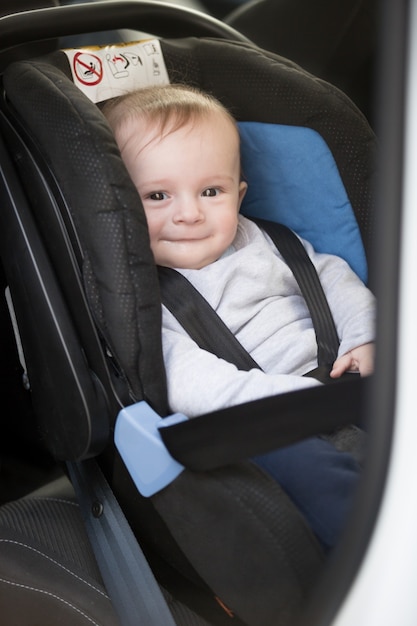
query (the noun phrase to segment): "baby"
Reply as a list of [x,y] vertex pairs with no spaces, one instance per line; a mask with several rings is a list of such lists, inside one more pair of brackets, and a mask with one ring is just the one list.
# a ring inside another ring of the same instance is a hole
[[[109,102],[103,110],[112,128],[124,162],[141,198],[147,219],[152,249],[156,264],[177,269],[199,290],[262,369],[241,372],[233,365],[199,348],[170,313],[164,307],[162,335],[170,408],[190,417],[243,402],[320,384],[306,374],[317,367],[317,343],[309,312],[292,273],[267,235],[251,221],[240,215],[239,210],[248,185],[241,177],[239,136],[236,122],[220,102],[208,95],[185,86],[172,85],[142,89]],[[350,455],[338,452],[327,442],[319,438],[313,438],[257,458],[256,462],[277,479],[304,514],[324,546],[331,547],[339,536],[358,477],[358,468]],[[332,311],[340,339],[340,350],[331,372],[334,379],[351,370],[367,375],[372,373],[375,305],[373,296],[341,258],[316,252],[308,242],[302,241],[318,272]]]

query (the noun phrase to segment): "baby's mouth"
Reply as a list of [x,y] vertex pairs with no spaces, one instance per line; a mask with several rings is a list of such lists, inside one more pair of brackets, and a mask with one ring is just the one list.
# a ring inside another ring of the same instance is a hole
[[210,236],[206,235],[205,236],[195,237],[186,237],[171,239],[164,239],[165,242],[170,243],[175,243],[173,244],[180,243],[189,243],[202,241],[208,238]]

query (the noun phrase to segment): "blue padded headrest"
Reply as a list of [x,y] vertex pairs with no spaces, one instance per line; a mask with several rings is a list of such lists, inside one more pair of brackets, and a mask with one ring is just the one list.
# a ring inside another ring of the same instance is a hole
[[326,143],[318,132],[309,128],[256,122],[238,122],[241,139],[241,153],[243,174],[248,183],[248,190],[242,205],[242,213],[248,216],[259,217],[283,223],[312,243],[317,251],[335,254],[345,259],[363,281],[367,281],[367,265],[364,247],[358,225],[335,161]]

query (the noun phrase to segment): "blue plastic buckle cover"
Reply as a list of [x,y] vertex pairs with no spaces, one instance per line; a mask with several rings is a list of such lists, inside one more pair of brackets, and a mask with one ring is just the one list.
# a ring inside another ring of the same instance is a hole
[[165,446],[159,433],[159,427],[164,427],[187,420],[187,417],[181,414],[175,414],[165,418],[161,418],[144,400],[133,405],[124,408],[120,411],[116,421],[115,430],[115,444],[129,472],[139,491],[143,496],[148,497],[153,495],[168,485],[184,470],[184,466],[177,462],[169,453]]

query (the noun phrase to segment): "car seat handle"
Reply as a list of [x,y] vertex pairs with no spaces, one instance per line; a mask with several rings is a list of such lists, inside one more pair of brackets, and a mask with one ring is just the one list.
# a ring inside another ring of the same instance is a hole
[[122,1],[105,1],[45,8],[12,14],[0,18],[0,51],[17,45],[45,39],[88,33],[92,30],[102,31],[127,28],[154,34],[161,37],[182,37],[193,36],[200,37],[209,36],[247,43],[250,43],[249,39],[228,25],[204,13],[184,7],[151,1],[122,0]]

